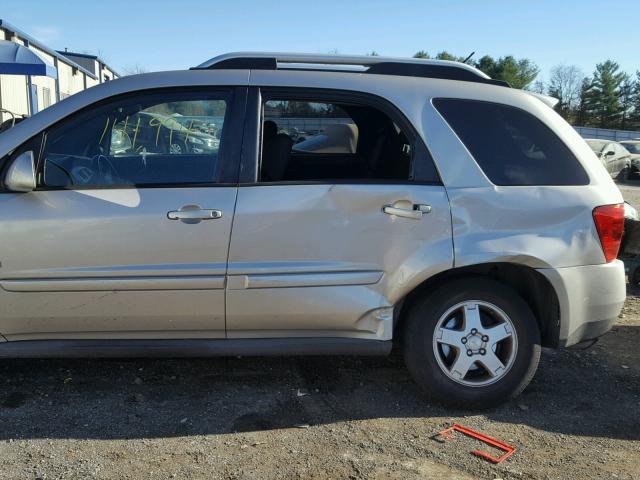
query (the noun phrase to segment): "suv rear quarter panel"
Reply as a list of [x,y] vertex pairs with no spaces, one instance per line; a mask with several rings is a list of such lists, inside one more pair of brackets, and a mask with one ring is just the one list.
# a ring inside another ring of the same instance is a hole
[[621,194],[605,170],[579,135],[550,108],[534,97],[523,92],[483,85],[458,91],[452,87],[446,90],[435,88],[430,93],[431,98],[465,98],[500,103],[522,109],[532,114],[549,127],[568,147],[580,162],[589,176],[591,182],[585,186],[498,186],[491,183],[469,152],[430,102],[425,109],[425,135],[448,192],[451,205],[456,267],[488,262],[511,262],[536,268],[563,267],[602,264],[605,260],[591,213],[596,206],[622,202]]

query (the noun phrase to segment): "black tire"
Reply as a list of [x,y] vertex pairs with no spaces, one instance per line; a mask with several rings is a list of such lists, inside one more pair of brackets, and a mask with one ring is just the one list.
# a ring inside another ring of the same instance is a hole
[[[537,369],[541,352],[539,327],[531,310],[524,300],[512,289],[494,280],[480,277],[455,280],[446,283],[414,303],[405,319],[403,335],[403,346],[406,365],[415,381],[429,396],[447,405],[473,409],[481,409],[493,407],[519,395],[531,381]],[[433,344],[434,332],[439,319],[451,307],[467,300],[476,300],[488,302],[500,308],[511,319],[517,336],[517,347],[510,369],[493,384],[482,386],[469,386],[458,383],[445,374],[437,362]]]
[[627,182],[629,179],[631,175],[631,167],[627,166],[626,166],[619,172],[618,176],[618,180],[622,182]]

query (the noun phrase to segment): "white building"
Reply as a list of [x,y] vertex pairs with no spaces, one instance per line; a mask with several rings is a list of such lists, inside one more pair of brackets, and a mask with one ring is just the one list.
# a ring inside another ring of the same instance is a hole
[[8,112],[21,116],[33,114],[71,95],[90,87],[120,77],[117,73],[96,56],[67,52],[62,52],[51,49],[6,21],[0,19],[0,40],[7,40],[29,48],[57,70],[57,79],[43,76],[8,75],[0,73],[0,108],[9,112],[0,111],[0,121],[7,120],[11,116]]

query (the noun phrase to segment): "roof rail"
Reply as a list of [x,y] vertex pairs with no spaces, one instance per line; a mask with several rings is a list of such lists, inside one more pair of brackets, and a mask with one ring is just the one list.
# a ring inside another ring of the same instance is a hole
[[401,58],[374,56],[348,56],[328,54],[265,53],[258,52],[239,52],[219,55],[191,69],[241,69],[268,70],[285,69],[334,71],[431,78],[465,81],[511,87],[507,82],[500,80],[494,80],[473,66],[458,62],[442,60],[430,60],[411,58]]

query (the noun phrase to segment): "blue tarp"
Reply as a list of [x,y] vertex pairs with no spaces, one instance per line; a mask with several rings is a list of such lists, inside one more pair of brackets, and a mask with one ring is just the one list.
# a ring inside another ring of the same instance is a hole
[[45,76],[53,78],[57,78],[57,72],[54,66],[43,59],[34,52],[28,48],[13,42],[2,40],[0,43],[0,74],[39,76]]

